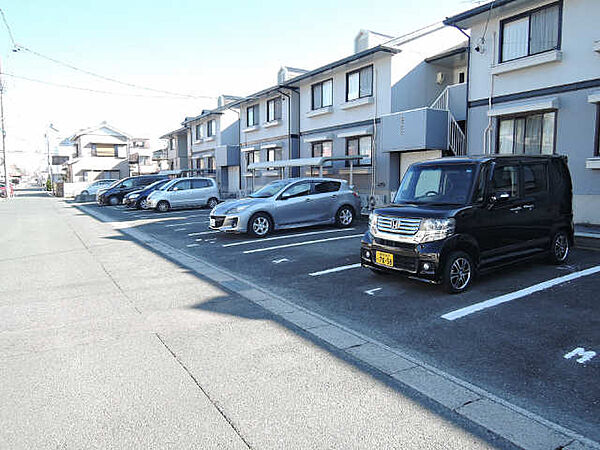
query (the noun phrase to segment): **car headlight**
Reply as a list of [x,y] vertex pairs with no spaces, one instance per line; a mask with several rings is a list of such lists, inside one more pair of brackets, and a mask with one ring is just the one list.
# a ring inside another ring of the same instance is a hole
[[443,239],[455,233],[455,219],[450,218],[448,219],[423,219],[421,222],[418,234],[420,243],[427,242]]
[[235,214],[240,212],[246,209],[249,205],[242,205],[240,206],[236,206],[231,208],[226,211],[226,214]]
[[371,233],[372,234],[376,232],[377,224],[377,214],[373,213],[372,212],[369,216],[369,230]]

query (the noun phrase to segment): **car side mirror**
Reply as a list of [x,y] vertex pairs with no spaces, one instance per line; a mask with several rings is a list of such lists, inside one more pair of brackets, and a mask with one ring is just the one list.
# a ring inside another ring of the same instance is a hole
[[174,187],[170,189],[173,191],[177,191],[180,189],[178,187]]
[[278,200],[286,200],[290,198],[290,196],[291,195],[287,194],[284,193],[279,196]]
[[489,207],[493,207],[496,203],[501,203],[508,200],[510,198],[510,194],[507,192],[503,191],[499,191],[491,195],[489,199]]

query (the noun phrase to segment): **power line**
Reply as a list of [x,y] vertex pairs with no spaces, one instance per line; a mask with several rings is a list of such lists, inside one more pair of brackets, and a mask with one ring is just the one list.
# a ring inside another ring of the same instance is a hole
[[85,74],[97,78],[114,83],[137,89],[149,91],[169,95],[175,97],[179,97],[195,99],[209,99],[213,100],[218,97],[210,96],[186,94],[147,87],[128,82],[123,81],[80,68],[71,64],[46,55],[42,54],[23,45],[17,44],[14,39],[11,28],[6,18],[4,11],[0,7],[0,13],[8,33],[13,46],[13,51],[17,52],[22,50],[41,58],[45,59],[54,63]]
[[[0,74],[13,78],[52,86],[57,87],[63,88],[83,91],[101,94],[119,96],[128,96],[146,98],[173,98],[173,96],[165,95],[133,94],[135,93],[124,93],[81,87],[57,83],[22,76],[10,73],[5,72],[1,72]],[[189,98],[175,97],[181,99],[191,99]]]

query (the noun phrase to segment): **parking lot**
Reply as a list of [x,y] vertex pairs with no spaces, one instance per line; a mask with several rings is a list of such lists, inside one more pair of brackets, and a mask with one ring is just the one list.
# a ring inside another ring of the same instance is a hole
[[[377,275],[359,266],[359,243],[368,223],[359,220],[352,228],[342,229],[330,227],[306,228],[275,233],[264,239],[255,239],[242,235],[228,235],[208,230],[208,209],[174,211],[162,214],[151,211],[128,210],[123,207],[100,207],[90,204],[83,207],[83,211],[100,212],[121,227],[133,227],[191,255],[204,259],[295,303],[420,359],[431,365],[482,388],[525,409],[573,430],[591,439],[600,441],[600,387],[597,382],[600,376],[600,309],[597,292],[600,285],[600,252],[574,249],[567,264],[560,266],[547,265],[542,259],[526,262],[482,277],[463,295],[448,295],[439,287],[392,275]],[[571,274],[571,279],[565,283],[561,278]],[[456,312],[472,305],[480,306]]]

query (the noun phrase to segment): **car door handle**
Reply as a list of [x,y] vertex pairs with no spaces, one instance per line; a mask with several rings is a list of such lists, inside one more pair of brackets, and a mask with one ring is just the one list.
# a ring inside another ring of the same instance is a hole
[[517,213],[523,209],[521,208],[523,207],[520,206],[516,207],[510,208],[510,211],[516,213]]
[[535,205],[533,204],[525,204],[527,205],[523,205],[523,209],[526,209],[530,211],[534,209],[535,207]]
[[312,200],[310,198],[306,198],[305,201],[305,202],[309,202]]
[[334,199],[338,198],[338,195],[333,195],[330,197]]

